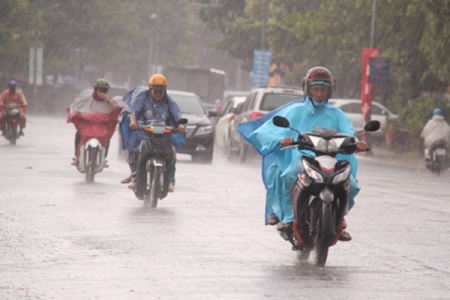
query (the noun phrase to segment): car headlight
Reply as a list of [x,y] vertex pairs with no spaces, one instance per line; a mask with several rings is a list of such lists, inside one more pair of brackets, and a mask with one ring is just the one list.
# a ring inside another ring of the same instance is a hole
[[207,125],[209,126],[205,126],[199,127],[195,134],[196,135],[203,135],[208,134],[213,132],[213,126],[211,125]]
[[304,171],[310,178],[314,179],[314,181],[321,183],[323,182],[323,178],[321,174],[316,171],[312,168],[310,166],[308,162],[304,159],[301,160],[301,165]]

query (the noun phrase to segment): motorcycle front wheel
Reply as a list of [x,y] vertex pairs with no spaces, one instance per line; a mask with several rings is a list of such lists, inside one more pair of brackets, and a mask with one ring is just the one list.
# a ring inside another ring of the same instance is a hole
[[10,131],[8,135],[9,135],[10,146],[11,145],[16,145],[17,137],[18,134],[17,129],[18,126],[13,124],[9,129]]
[[87,151],[87,158],[85,161],[87,162],[86,167],[85,179],[86,183],[92,183],[94,180],[95,175],[95,171],[97,167],[97,164],[98,148],[93,148],[89,147]]
[[158,200],[160,196],[161,186],[161,179],[162,171],[160,167],[151,166],[151,171],[147,173],[147,188],[149,189],[149,193],[145,196],[144,201],[144,206],[146,207],[150,206],[152,208],[156,208],[158,203]]
[[322,212],[320,220],[318,222],[318,231],[316,237],[315,245],[316,249],[316,258],[315,260],[316,266],[321,267],[325,266],[327,259],[328,251],[333,235],[333,227],[334,221],[332,205],[322,204]]

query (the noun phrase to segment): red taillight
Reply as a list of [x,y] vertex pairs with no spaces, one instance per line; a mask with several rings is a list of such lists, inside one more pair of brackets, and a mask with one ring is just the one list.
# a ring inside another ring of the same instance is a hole
[[253,112],[250,114],[250,119],[256,119],[263,116],[264,115],[263,113]]
[[229,116],[228,121],[230,123],[233,121],[236,116],[236,114],[233,114]]

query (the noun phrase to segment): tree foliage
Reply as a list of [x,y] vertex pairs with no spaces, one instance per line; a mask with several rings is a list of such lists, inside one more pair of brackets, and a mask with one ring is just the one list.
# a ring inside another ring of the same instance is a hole
[[[75,1],[55,0],[1,0],[0,5],[0,41],[2,45],[0,49],[0,69],[1,73],[27,75],[29,48],[34,46],[35,28],[39,29],[38,47],[44,47],[44,75],[71,74],[90,81],[106,73],[113,73],[122,82],[127,79],[135,83],[149,76],[150,64],[186,64],[195,65],[200,58],[195,49],[202,36],[199,27],[204,26],[196,14],[190,0],[175,0],[171,1],[155,0],[79,0]],[[38,15],[38,23],[35,27],[35,15]]]
[[[433,93],[445,90],[449,83],[450,67],[450,7],[450,0],[394,0],[378,1],[374,37],[371,41],[371,28],[373,1],[361,0],[321,0],[317,1],[297,0],[264,0],[267,4],[266,23],[266,42],[275,61],[295,63],[296,69],[285,77],[284,82],[299,85],[302,77],[310,67],[321,65],[329,68],[335,76],[337,83],[336,97],[360,98],[362,48],[376,47],[380,49],[380,57],[389,57],[391,62],[389,85],[375,85],[374,98],[400,111],[409,105],[425,91]],[[222,49],[226,50],[233,56],[241,59],[246,62],[247,69],[250,70],[254,49],[258,47],[257,40],[263,24],[263,0],[241,0],[239,6],[226,5],[228,1],[219,1],[220,6],[202,10],[206,16],[201,19],[208,24],[220,23],[223,27],[218,29],[225,35],[226,44],[221,44]],[[232,50],[238,47],[242,47],[238,54]],[[421,125],[410,119],[409,123],[417,123],[411,129]],[[251,40],[249,34],[255,35]],[[224,19],[228,22],[218,22]]]
[[1,70],[9,75],[13,74],[16,70],[22,70],[26,67],[24,60],[28,61],[28,49],[32,41],[33,32],[32,28],[33,22],[32,4],[27,0],[2,0],[0,4],[0,70]]

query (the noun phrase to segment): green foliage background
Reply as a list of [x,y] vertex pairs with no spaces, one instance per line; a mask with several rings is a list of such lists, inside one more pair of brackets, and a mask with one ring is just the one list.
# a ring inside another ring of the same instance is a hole
[[[450,70],[450,6],[450,0],[386,0],[377,2],[375,34],[373,41],[375,47],[380,49],[380,57],[388,57],[391,61],[389,85],[374,85],[374,100],[381,102],[400,114],[401,126],[416,134],[425,121],[430,118],[432,110],[437,106],[447,110],[448,103],[440,100],[449,82]],[[295,63],[295,69],[283,78],[284,82],[289,85],[300,85],[303,76],[309,68],[318,65],[324,66],[331,70],[337,81],[336,97],[349,98],[360,98],[362,48],[371,46],[371,28],[373,1],[363,0],[266,0],[266,46],[272,51],[275,62]],[[227,16],[227,21],[220,30],[224,34],[227,41],[240,41],[237,28],[256,31],[261,30],[263,22],[263,0],[239,0],[240,6],[228,6],[226,1],[203,1],[203,3],[215,3],[215,6],[204,8],[201,17],[209,25]],[[234,43],[218,44],[220,48],[245,62],[243,66],[250,70],[254,47],[258,49],[262,43],[257,40],[252,40],[240,45],[250,49],[236,53],[230,49],[235,47]],[[434,96],[430,99],[421,95],[425,92]],[[234,22],[230,21],[230,16],[234,17]]]
[[[160,47],[159,64],[195,64],[202,60],[201,41],[210,38],[207,43],[213,45],[239,61],[240,66],[247,71],[252,70],[253,50],[261,47],[270,49],[276,62],[293,64],[294,68],[283,79],[284,84],[301,86],[302,77],[309,68],[320,64],[331,70],[337,81],[336,97],[349,98],[360,98],[362,48],[371,46],[372,0],[168,0],[79,0],[75,1],[53,0],[1,0],[0,5],[0,71],[5,77],[16,73],[27,77],[29,48],[34,45],[35,28],[39,30],[38,46],[44,48],[44,75],[54,75],[60,73],[71,73],[83,77],[82,70],[91,69],[98,73],[113,72],[117,76],[131,76],[134,82],[147,76],[149,61],[149,40],[157,40]],[[391,61],[389,85],[374,85],[374,100],[381,102],[400,114],[402,125],[415,133],[432,110],[438,106],[447,111],[447,103],[440,100],[450,81],[450,0],[378,0],[373,46],[380,49],[380,57],[388,57]],[[151,14],[157,14],[160,23],[157,27]],[[432,95],[432,101],[426,95]]]

